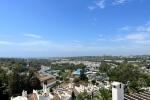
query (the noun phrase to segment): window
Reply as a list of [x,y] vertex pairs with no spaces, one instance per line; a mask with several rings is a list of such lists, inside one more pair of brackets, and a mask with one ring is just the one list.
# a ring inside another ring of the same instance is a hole
[[121,89],[121,85],[120,83],[120,87]]
[[116,86],[113,86],[113,88],[116,88]]

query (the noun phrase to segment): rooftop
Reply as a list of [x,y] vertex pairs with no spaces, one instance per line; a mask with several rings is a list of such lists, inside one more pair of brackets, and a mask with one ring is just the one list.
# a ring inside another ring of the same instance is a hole
[[117,86],[123,83],[117,82],[113,82],[112,85]]
[[148,92],[138,92],[140,93],[135,93],[127,95],[124,96],[124,100],[150,100],[150,93]]

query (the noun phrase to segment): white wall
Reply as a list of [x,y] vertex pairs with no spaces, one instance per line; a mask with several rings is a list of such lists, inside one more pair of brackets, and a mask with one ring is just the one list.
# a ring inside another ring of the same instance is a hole
[[[112,100],[124,100],[124,85],[121,83],[117,82],[113,82],[112,85]],[[121,87],[120,88],[120,86],[121,86]]]

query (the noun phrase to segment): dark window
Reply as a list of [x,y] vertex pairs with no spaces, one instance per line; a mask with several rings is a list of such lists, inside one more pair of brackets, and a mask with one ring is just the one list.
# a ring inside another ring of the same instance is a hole
[[121,85],[120,83],[120,87],[121,89]]
[[113,86],[113,88],[116,88],[116,86]]

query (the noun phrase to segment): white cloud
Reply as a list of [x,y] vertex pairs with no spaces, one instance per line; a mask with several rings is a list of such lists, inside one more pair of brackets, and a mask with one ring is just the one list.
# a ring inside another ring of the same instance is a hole
[[129,26],[125,26],[120,28],[119,27],[119,31],[129,31],[130,29],[130,27]]
[[36,34],[26,33],[28,34],[24,34],[24,36],[31,38],[39,39],[43,37],[41,36]]
[[74,40],[71,42],[76,43],[80,43],[80,41],[78,40]]
[[146,25],[150,25],[150,21],[149,20],[146,24]]
[[96,39],[99,41],[103,41],[107,39],[101,38]]
[[102,41],[106,40],[102,34],[99,34],[97,40],[98,41]]
[[140,33],[142,34],[130,34],[125,37],[127,40],[131,40],[140,41],[145,40],[147,35],[143,33],[144,34]]
[[123,4],[129,1],[130,0],[114,0],[113,5],[118,5]]
[[[73,40],[69,42],[65,43],[58,42],[60,43],[55,42],[45,39],[40,36],[36,36],[32,34],[26,34],[27,37],[33,37],[30,39],[27,40],[29,41],[26,41],[20,38],[20,40],[18,37],[18,40],[13,39],[10,41],[0,41],[0,48],[2,48],[1,51],[9,50],[21,52],[36,52],[35,55],[42,54],[45,52],[53,54],[59,55],[59,53],[66,53],[67,56],[68,52],[71,54],[82,54],[82,53],[86,55],[86,54],[93,53],[98,54],[99,52],[108,54],[109,53],[111,54],[116,53],[116,54],[120,53],[124,54],[124,52],[128,53],[134,53],[134,52],[136,48],[140,48],[140,51],[138,52],[142,52],[142,50],[145,50],[146,52],[146,49],[150,50],[150,33],[149,28],[150,30],[150,25],[145,25],[147,24],[140,26],[136,27],[132,27],[132,29],[129,29],[130,28],[128,26],[122,27],[122,30],[129,30],[128,33],[129,34],[122,34],[115,39],[116,41],[110,41],[116,37],[116,35],[111,37],[107,36],[104,34],[99,34],[92,42],[96,43],[95,44],[91,44],[91,42],[89,39],[90,42],[84,41],[85,43],[79,40]],[[134,46],[136,45],[137,47]],[[9,40],[8,38],[7,40]],[[118,51],[119,49],[119,53]],[[4,45],[1,45],[2,44]],[[9,48],[11,49],[8,49]],[[53,52],[55,53],[52,53]]]
[[150,26],[148,27],[147,28],[147,32],[150,32]]
[[106,0],[98,0],[95,2],[96,6],[97,6],[102,9],[105,8],[105,4]]
[[71,43],[65,44],[72,47],[70,48],[78,48],[83,46],[81,42],[82,41],[77,40],[73,40]]
[[88,8],[89,10],[93,10],[97,8],[94,6],[89,6]]
[[91,10],[98,9],[96,8],[104,9],[106,4],[106,0],[95,0],[94,3],[94,5],[90,6],[88,6],[88,9]]
[[114,39],[113,41],[125,41],[130,42],[133,41],[131,42],[140,43],[137,41],[141,41],[139,42],[143,41],[143,42],[149,39],[150,39],[150,33],[144,32],[137,32],[133,33],[128,33],[130,34],[120,36]]
[[26,46],[31,46],[38,45],[38,46],[42,45],[46,45],[50,43],[50,41],[44,40],[36,40],[32,41],[28,41],[24,42],[16,43],[17,45]]
[[139,32],[145,32],[149,33],[150,31],[150,21],[149,21],[144,25],[143,25],[136,27],[136,31]]
[[7,41],[0,41],[0,44],[3,45],[11,45],[15,43],[8,41]]
[[118,36],[115,38],[110,40],[113,41],[121,41],[125,40],[125,38],[120,36],[118,38]]
[[[119,36],[119,37],[115,39],[117,40],[132,41],[132,42],[139,43],[147,43],[145,44],[149,43],[150,37],[150,24],[145,23],[147,24],[139,26],[138,26],[131,30],[132,29],[130,29],[128,34],[126,35]],[[124,27],[121,29],[125,30],[123,29],[128,30],[128,27]]]
[[102,9],[103,9],[107,6],[111,6],[122,5],[132,1],[137,1],[135,0],[111,0],[113,1],[109,0],[94,0],[94,5],[88,6],[89,11],[90,10],[94,10],[99,8]]
[[150,40],[143,40],[141,41],[136,41],[136,43],[144,44],[148,45],[147,44],[149,45],[150,44]]
[[99,34],[98,37],[101,38],[104,36],[101,34]]
[[136,29],[136,31],[142,32],[140,31],[146,31],[146,30],[145,26],[138,26]]

